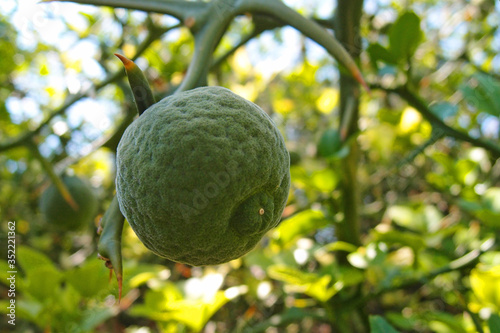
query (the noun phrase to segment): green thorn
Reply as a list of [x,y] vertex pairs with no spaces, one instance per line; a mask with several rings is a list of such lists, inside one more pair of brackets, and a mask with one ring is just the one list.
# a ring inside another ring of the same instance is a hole
[[129,82],[139,114],[140,115],[148,108],[155,103],[154,97],[148,82],[144,74],[138,66],[131,60],[119,54],[115,54],[122,62],[125,68]]
[[108,209],[101,220],[98,232],[100,236],[97,247],[98,249],[98,257],[106,262],[106,267],[114,271],[117,279],[119,291],[119,301],[121,300],[122,292],[123,269],[122,262],[121,244],[122,232],[125,219],[119,208],[117,197],[115,195]]

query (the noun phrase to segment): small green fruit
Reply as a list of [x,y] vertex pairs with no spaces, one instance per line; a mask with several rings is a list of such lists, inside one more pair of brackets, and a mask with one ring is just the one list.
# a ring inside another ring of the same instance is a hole
[[55,186],[52,184],[42,195],[39,202],[40,210],[48,223],[49,223],[57,229],[67,231],[74,231],[82,229],[91,222],[96,212],[97,206],[97,200],[92,189],[88,183],[77,177],[73,176],[63,176],[63,182],[78,206],[78,210],[74,210],[64,199]]
[[335,129],[327,129],[322,135],[318,144],[317,148],[317,152],[319,156],[323,157],[328,158],[333,156],[341,150],[342,146],[342,142],[339,131]]

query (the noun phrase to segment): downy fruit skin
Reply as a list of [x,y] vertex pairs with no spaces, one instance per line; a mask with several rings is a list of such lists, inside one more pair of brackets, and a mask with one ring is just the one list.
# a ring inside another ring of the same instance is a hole
[[97,208],[97,199],[90,185],[85,181],[75,176],[63,176],[62,180],[74,200],[78,206],[78,210],[75,211],[64,199],[56,187],[52,183],[43,193],[40,199],[40,210],[44,216],[47,222],[57,229],[67,231],[75,231],[80,230],[91,223]]
[[253,249],[266,232],[278,224],[287,200],[290,185],[289,156],[282,136],[269,116],[258,106],[222,87],[202,87],[167,97],[149,108],[127,128],[119,144],[117,152],[117,196],[121,210],[140,240],[154,253],[171,260],[196,266],[220,264],[240,257]]

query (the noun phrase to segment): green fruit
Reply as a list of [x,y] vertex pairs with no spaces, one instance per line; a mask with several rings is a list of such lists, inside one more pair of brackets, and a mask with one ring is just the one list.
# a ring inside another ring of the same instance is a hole
[[91,222],[96,212],[97,206],[97,200],[90,185],[79,178],[74,176],[63,176],[63,182],[67,188],[76,204],[78,205],[78,210],[74,210],[64,199],[53,183],[42,195],[40,199],[40,209],[47,222],[56,228],[67,231],[74,230],[80,230]]
[[153,105],[128,127],[119,144],[117,152],[117,196],[121,210],[140,240],[154,253],[171,260],[196,266],[218,264],[238,258],[253,249],[266,232],[278,224],[287,199],[290,184],[289,157],[283,138],[268,115],[256,105],[221,87],[203,87],[170,96]]
[[319,156],[327,158],[335,155],[340,150],[342,146],[342,142],[340,134],[337,130],[333,129],[327,129],[322,135],[318,144],[317,151]]

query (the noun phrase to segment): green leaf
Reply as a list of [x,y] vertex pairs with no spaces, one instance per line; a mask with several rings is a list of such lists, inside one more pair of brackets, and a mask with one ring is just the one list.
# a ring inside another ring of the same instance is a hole
[[448,102],[439,102],[430,106],[430,111],[442,120],[444,120],[448,118],[456,115],[458,111],[458,106],[454,104],[452,104]]
[[167,281],[163,285],[157,289],[152,289],[147,291],[144,302],[147,307],[154,309],[163,311],[168,309],[168,304],[174,302],[182,300],[183,296],[181,292],[173,282]]
[[307,211],[300,212],[285,220],[273,231],[273,239],[283,247],[290,246],[298,237],[306,235],[320,228],[325,227],[328,223],[327,219],[321,211],[313,210],[305,210]]
[[61,312],[70,314],[72,316],[77,317],[81,317],[81,310],[79,306],[83,299],[81,295],[69,284],[64,286],[64,288],[59,288],[56,292],[52,297],[58,304],[61,308]]
[[475,73],[467,84],[461,86],[460,90],[468,103],[473,106],[479,111],[484,112],[499,117],[500,115],[500,82],[487,74],[481,73]]
[[481,210],[483,206],[478,202],[470,201],[462,199],[459,199],[458,201],[458,205],[463,209],[469,212],[476,212]]
[[388,49],[377,43],[375,44],[370,44],[367,50],[371,60],[375,65],[377,63],[376,62],[380,60],[388,64],[392,64],[396,65],[398,62],[398,58],[391,53]]
[[389,52],[400,62],[405,62],[412,57],[423,37],[423,33],[420,27],[420,18],[413,12],[407,12],[402,14],[391,27],[389,31]]
[[370,327],[370,333],[400,333],[390,325],[383,317],[376,315],[369,317]]
[[405,316],[400,313],[400,312],[385,312],[385,317],[398,328],[410,331],[417,325],[417,318],[415,318],[415,315]]
[[164,304],[163,310],[159,310],[146,305],[137,305],[131,308],[130,313],[135,316],[143,316],[158,321],[169,321],[173,320],[189,326],[193,331],[200,332],[210,318],[225,304],[229,301],[224,292],[219,290],[212,299],[187,300],[183,299],[169,302]]
[[495,228],[499,228],[500,226],[500,213],[495,213],[490,211],[490,210],[483,209],[478,211],[475,214],[480,221],[486,225]]
[[116,315],[116,309],[108,307],[102,308],[94,308],[88,309],[83,313],[83,318],[80,323],[79,327],[85,332],[93,332],[96,327],[110,318]]
[[491,314],[488,320],[488,326],[490,330],[491,333],[498,332],[500,332],[500,316],[497,314],[493,314],[495,313]]
[[259,267],[265,270],[268,267],[275,263],[274,262],[271,257],[267,255],[262,251],[252,251],[246,255],[242,258],[244,261],[247,267],[249,267],[254,265]]
[[321,250],[328,251],[344,251],[350,253],[355,252],[358,248],[358,247],[352,244],[346,242],[340,241],[335,241],[337,242],[330,243],[321,248]]
[[343,288],[344,284],[339,281],[333,283],[333,279],[331,275],[327,274],[321,275],[314,273],[303,272],[297,269],[291,267],[280,265],[276,265],[268,268],[268,273],[271,278],[282,281],[290,285],[295,286],[294,291],[304,293],[321,302],[325,302],[335,295],[339,291]]
[[311,176],[312,184],[318,189],[323,192],[329,193],[334,190],[339,180],[337,174],[334,170],[329,168],[323,170],[315,171]]
[[299,270],[295,268],[290,267],[281,265],[275,265],[268,268],[268,275],[274,279],[297,285],[303,285],[307,284],[312,283],[318,280],[318,275],[313,273],[306,273]]
[[209,300],[187,301],[183,301],[179,303],[180,306],[178,311],[172,314],[172,318],[176,320],[184,323],[196,331],[201,331],[210,318],[224,305],[229,301],[224,292],[222,291],[218,291],[213,299]]
[[442,214],[440,212],[436,207],[429,205],[412,207],[412,206],[395,205],[388,208],[387,213],[390,219],[400,226],[419,232],[434,232],[438,231],[441,225]]
[[335,156],[340,150],[342,146],[342,141],[339,132],[335,129],[327,129],[322,135],[319,141],[317,148],[318,155],[322,157],[329,158]]
[[[337,281],[342,283],[344,287],[353,286],[363,282],[366,277],[364,271],[353,267],[345,266],[341,266],[337,268],[338,272],[335,272],[334,276],[337,280]],[[324,268],[332,269],[336,269],[330,266]]]
[[25,273],[25,277],[22,281],[23,291],[42,301],[47,298],[51,298],[55,292],[60,286],[58,285],[62,278],[62,274],[56,267],[49,258],[42,253],[25,246],[20,246],[17,251],[17,261]]
[[477,176],[474,172],[476,168],[477,164],[476,162],[469,160],[460,160],[455,163],[454,170],[455,176],[457,180],[466,185],[472,185],[476,182]]
[[104,266],[102,261],[97,259],[93,259],[85,262],[83,266],[70,270],[65,273],[67,282],[82,296],[91,298],[99,294],[99,292],[108,288],[108,284],[109,270]]
[[395,205],[388,208],[387,214],[389,218],[397,224],[406,228],[418,231],[425,231],[425,222],[420,214],[417,214],[413,208],[411,207],[399,205]]
[[97,16],[93,15],[92,15],[81,11],[77,13],[84,17],[87,21],[89,26],[90,26],[94,25],[97,21]]
[[16,268],[12,269],[10,267],[7,261],[3,260],[0,260],[0,278],[3,284],[8,287],[10,283],[10,280],[6,280],[9,278],[13,275],[17,276],[16,277],[16,289],[20,291],[23,289],[24,285],[24,279],[22,279],[19,273],[19,271],[17,274],[7,273],[10,271],[16,271]]
[[59,271],[52,262],[47,256],[42,253],[28,247],[24,246],[20,246],[17,250],[17,260],[20,266],[26,274],[30,274],[30,272],[35,270],[41,267],[44,267],[55,271]]
[[482,201],[484,208],[489,210],[495,213],[500,213],[500,187],[493,187],[488,189],[482,197]]
[[483,223],[488,226],[496,228],[500,226],[500,188],[496,187],[492,187],[487,190],[481,197],[480,201],[468,201],[462,199],[458,201],[460,207],[469,212],[473,214]]
[[25,291],[27,293],[41,301],[55,297],[56,292],[60,287],[60,282],[63,275],[58,271],[49,266],[37,266],[39,267],[31,268],[26,280]]
[[322,322],[328,321],[323,309],[306,309],[295,307],[290,307],[292,308],[285,309],[283,313],[276,314],[269,318],[249,327],[243,331],[244,333],[257,332],[267,332],[269,328],[283,327],[289,323],[298,322],[305,318],[310,319],[315,319]]
[[[21,318],[26,319],[30,321],[35,322],[37,318],[43,309],[42,303],[35,300],[28,300],[21,298],[16,300],[16,318]],[[0,313],[6,314],[10,311],[7,307],[11,304],[9,300],[0,300]]]
[[480,302],[481,302],[486,306],[493,307],[500,310],[500,266],[495,266],[491,268],[484,267],[484,266],[479,265],[471,271],[469,279],[472,290]]
[[434,311],[423,314],[423,318],[429,323],[430,328],[435,332],[440,332],[467,333],[466,329],[462,325],[460,321],[457,317],[445,312]]
[[486,266],[500,266],[500,251],[489,251],[481,255],[480,260],[480,262]]
[[136,288],[144,284],[148,281],[152,279],[157,278],[158,274],[154,272],[142,272],[129,279],[129,283],[128,283],[130,288]]
[[415,253],[422,249],[426,246],[424,239],[420,236],[413,233],[405,232],[394,230],[390,230],[386,232],[382,232],[374,231],[374,236],[377,241],[383,242],[389,244],[387,245],[399,244],[404,246],[408,246],[412,248]]

